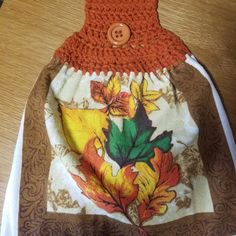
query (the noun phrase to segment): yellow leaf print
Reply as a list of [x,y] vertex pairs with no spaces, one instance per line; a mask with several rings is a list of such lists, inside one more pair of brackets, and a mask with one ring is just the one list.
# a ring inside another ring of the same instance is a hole
[[117,76],[114,76],[114,77],[110,79],[107,85],[107,93],[109,94],[110,98],[111,99],[118,95],[121,89],[121,87],[119,79]]
[[103,128],[108,129],[108,120],[107,114],[98,110],[71,109],[61,106],[63,127],[66,138],[73,151],[80,153],[83,153],[86,145],[91,138],[96,138],[95,144],[96,148],[100,148],[105,140],[105,136],[103,132]]
[[144,107],[147,113],[151,113],[152,111],[159,110],[159,107],[155,105],[154,101],[158,100],[162,95],[162,93],[157,91],[151,90],[148,91],[147,89],[148,87],[148,83],[146,79],[145,78],[139,86],[137,82],[133,80],[131,83],[131,92],[134,97],[143,104]]
[[131,92],[134,97],[138,100],[141,100],[141,92],[140,87],[136,81],[132,81],[131,84]]
[[153,167],[153,171],[145,162],[136,163],[135,168],[139,171],[134,183],[139,185],[139,192],[137,198],[140,204],[138,207],[139,213],[139,218],[141,222],[148,220],[152,217],[156,215],[161,215],[165,214],[168,208],[167,203],[170,203],[176,196],[176,192],[170,189],[175,186],[179,183],[180,177],[180,170],[178,165],[173,162],[173,156],[171,152],[163,153],[160,149],[156,148],[154,150],[155,154],[154,158],[150,160]]
[[159,178],[159,174],[154,172],[146,163],[142,162],[137,162],[135,166],[136,169],[138,170],[139,174],[136,179],[135,182],[139,187],[139,193],[137,198],[140,203],[147,201],[147,200],[149,197],[155,190],[156,183],[157,183]]

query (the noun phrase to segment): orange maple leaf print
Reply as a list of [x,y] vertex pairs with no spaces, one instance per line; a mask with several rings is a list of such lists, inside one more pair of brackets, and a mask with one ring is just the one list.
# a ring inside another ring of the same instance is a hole
[[135,167],[139,170],[139,174],[134,182],[139,185],[139,190],[138,199],[140,203],[138,207],[140,225],[151,218],[156,215],[161,215],[165,214],[168,208],[167,203],[170,203],[176,196],[176,192],[170,189],[178,184],[180,179],[180,173],[179,166],[173,163],[173,157],[171,152],[165,153],[161,152],[158,148],[154,148],[155,155],[151,162],[155,171],[151,170],[145,163],[136,163]]
[[136,199],[138,192],[138,186],[134,183],[137,173],[133,172],[130,165],[126,166],[126,167],[119,170],[116,176],[113,176],[112,171],[112,166],[106,162],[103,158],[98,155],[94,143],[95,139],[88,142],[88,143],[85,149],[83,157],[81,163],[78,167],[85,177],[87,179],[85,180],[78,176],[71,174],[73,178],[81,189],[84,195],[93,200],[96,204],[98,206],[110,213],[116,212],[120,212],[126,215],[127,209],[130,203]]
[[121,92],[121,87],[119,78],[117,76],[113,76],[109,81],[107,85],[104,85],[103,83],[96,81],[91,81],[91,95],[92,97],[96,102],[104,104],[106,107],[105,112],[107,112],[108,111],[111,115],[116,116],[120,116],[133,117],[135,112],[135,103],[133,98],[129,93],[125,92]]

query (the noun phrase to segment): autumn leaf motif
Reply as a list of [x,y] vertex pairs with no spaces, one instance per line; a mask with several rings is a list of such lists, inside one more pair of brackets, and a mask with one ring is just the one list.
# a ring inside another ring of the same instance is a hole
[[133,117],[135,112],[135,103],[133,98],[129,93],[121,91],[121,85],[118,76],[113,76],[109,81],[107,85],[104,85],[103,83],[96,81],[91,81],[91,86],[90,84],[92,98],[97,102],[105,105],[107,107],[103,110],[114,116],[131,117]]
[[[152,122],[148,117],[143,103],[138,102],[135,115],[129,119],[124,118],[122,131],[113,120],[108,120],[108,112],[103,112],[99,110],[89,110],[71,109],[61,106],[63,126],[67,140],[73,150],[82,153],[80,163],[77,167],[82,176],[70,173],[72,177],[85,196],[90,199],[99,207],[110,213],[118,212],[124,215],[132,224],[137,226],[144,235],[145,232],[143,226],[145,222],[156,216],[165,214],[168,208],[168,204],[176,198],[176,193],[172,188],[178,184],[180,179],[180,173],[179,166],[173,162],[173,157],[170,151],[171,147],[172,131],[166,131],[155,137],[153,137],[156,128],[152,126]],[[113,82],[105,86],[101,84],[93,84],[94,88],[94,100],[109,104],[108,108],[110,113],[121,112],[120,106],[123,94],[113,78]],[[119,164],[120,168],[115,175],[113,174],[112,165],[108,163],[98,151],[102,147],[111,159]],[[99,90],[99,85],[104,91]]]
[[112,166],[106,162],[103,158],[98,155],[93,140],[89,141],[85,149],[83,157],[81,163],[78,167],[85,177],[87,179],[85,180],[78,176],[71,174],[73,178],[82,191],[84,195],[93,200],[96,204],[98,206],[110,213],[116,212],[120,212],[126,215],[127,209],[130,203],[134,201],[137,196],[138,192],[138,186],[134,183],[137,173],[133,172],[130,165],[126,166],[126,167],[119,170],[116,176],[112,176]]
[[139,173],[135,180],[135,184],[138,184],[139,187],[138,200],[141,203],[138,207],[140,224],[142,225],[143,223],[151,218],[156,215],[161,215],[165,214],[168,208],[167,203],[170,203],[176,196],[176,192],[170,189],[178,184],[180,180],[180,173],[179,166],[173,163],[173,157],[171,152],[163,153],[160,149],[156,148],[154,149],[155,155],[151,160],[152,165],[155,170],[150,169],[148,165],[144,163],[137,162],[135,166]]
[[[84,176],[83,178],[77,175],[71,174],[72,177],[84,195],[90,199],[99,207],[110,213],[121,212],[132,224],[137,226],[143,234],[148,235],[143,228],[144,223],[149,220],[154,216],[158,216],[165,214],[168,208],[167,204],[171,202],[176,196],[176,192],[170,189],[177,185],[180,179],[179,165],[173,163],[173,157],[171,152],[163,153],[160,149],[156,148],[154,149],[155,155],[151,160],[154,170],[149,167],[145,162],[137,162],[134,170],[130,164],[120,169],[115,176],[112,173],[112,167],[103,158],[98,155],[94,142],[96,140],[91,140],[86,146],[81,163],[78,168]],[[137,214],[137,221],[132,220],[135,216],[130,215],[132,214]],[[138,208],[132,212],[130,207],[135,209],[135,205]]]
[[152,123],[149,119],[142,104],[139,103],[136,113],[133,119],[123,119],[123,127],[122,132],[119,128],[113,121],[109,120],[109,124],[108,129],[104,129],[104,133],[106,137],[105,146],[107,152],[110,158],[117,162],[121,168],[124,166],[137,162],[145,162],[151,167],[150,159],[154,156],[154,148],[157,147],[164,152],[168,152],[172,146],[171,141],[172,132],[163,132],[162,134],[151,140],[151,138],[156,128],[152,127]]
[[143,80],[140,86],[136,81],[133,80],[131,83],[131,92],[134,97],[140,102],[142,103],[145,109],[148,114],[152,112],[153,111],[160,110],[159,108],[154,102],[159,99],[162,95],[162,93],[158,91],[150,90],[148,90],[148,83],[146,79],[143,79]]
[[65,106],[61,106],[63,128],[66,139],[73,151],[79,153],[83,153],[85,147],[89,140],[95,138],[95,144],[97,148],[102,147],[105,140],[105,136],[103,132],[103,129],[108,127],[108,119],[107,114],[98,110],[72,109],[66,108]]

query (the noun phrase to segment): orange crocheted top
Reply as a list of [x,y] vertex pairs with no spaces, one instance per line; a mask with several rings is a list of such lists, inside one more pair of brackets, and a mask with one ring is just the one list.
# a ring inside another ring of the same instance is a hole
[[[140,0],[87,0],[85,6],[85,14],[86,12],[85,22],[81,30],[75,33],[67,39],[61,47],[57,49],[54,56],[59,58],[62,63],[68,63],[68,65],[84,72],[106,72],[110,71],[117,72],[149,72],[164,68],[170,68],[177,65],[181,61],[185,60],[185,55],[191,53],[184,44],[181,39],[171,32],[163,28],[160,24],[157,10],[158,0],[150,0],[146,1]],[[122,22],[129,26],[131,34],[128,42],[121,47],[114,47],[108,39],[107,34],[109,27],[115,22]]]

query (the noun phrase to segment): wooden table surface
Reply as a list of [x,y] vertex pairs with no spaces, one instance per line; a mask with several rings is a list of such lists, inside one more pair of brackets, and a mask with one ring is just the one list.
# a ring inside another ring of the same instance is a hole
[[[21,117],[27,97],[40,71],[45,64],[48,63],[54,51],[72,32],[80,30],[84,20],[84,1],[80,0],[69,0],[65,1],[59,0],[50,1],[46,0],[5,0],[0,11],[0,126],[0,213],[2,209],[3,200],[12,162],[13,153]],[[195,55],[208,69],[214,79],[215,83],[219,90],[222,97],[231,122],[235,134],[236,132],[236,21],[236,1],[226,0],[222,1],[218,0],[211,1],[207,0],[200,0],[196,1],[188,0],[160,0],[159,7],[160,19],[163,26],[171,30],[181,37]]]

